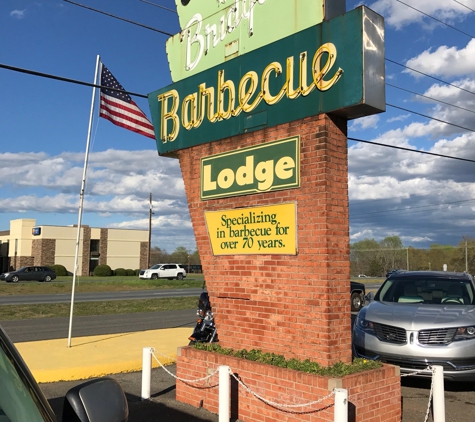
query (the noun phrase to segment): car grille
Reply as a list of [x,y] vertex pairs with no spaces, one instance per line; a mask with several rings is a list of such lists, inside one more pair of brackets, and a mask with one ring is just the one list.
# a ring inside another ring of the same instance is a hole
[[404,344],[407,342],[406,337],[406,331],[402,328],[391,326],[378,323],[373,323],[373,328],[378,339],[382,341],[387,342],[399,344]]
[[427,366],[435,365],[442,366],[445,371],[462,371],[475,369],[475,358],[445,360],[431,360],[429,359],[413,360],[381,354],[378,356],[378,360],[390,364],[399,366],[411,370],[421,370],[427,368]]
[[450,328],[446,329],[439,329],[425,330],[419,331],[418,338],[419,343],[429,345],[448,344],[452,342],[454,337],[456,333],[456,328]]
[[139,276],[140,275],[142,275],[146,272],[144,270],[140,270]]

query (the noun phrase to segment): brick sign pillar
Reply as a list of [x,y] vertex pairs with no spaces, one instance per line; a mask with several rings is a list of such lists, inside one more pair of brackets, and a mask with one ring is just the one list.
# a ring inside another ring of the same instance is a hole
[[[190,213],[207,287],[213,308],[221,347],[236,349],[256,349],[285,356],[286,358],[309,359],[327,367],[337,362],[351,363],[351,333],[348,200],[348,174],[346,120],[322,114],[316,116],[177,151],[184,180]],[[209,200],[200,200],[200,158],[294,136],[300,136],[300,186],[292,189]],[[204,215],[205,211],[231,210],[238,208],[295,203],[297,212],[297,255],[213,255]]]

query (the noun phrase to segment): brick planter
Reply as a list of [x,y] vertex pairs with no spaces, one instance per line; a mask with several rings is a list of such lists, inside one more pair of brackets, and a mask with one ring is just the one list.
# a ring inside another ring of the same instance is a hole
[[[323,401],[306,407],[274,407],[257,398],[253,392],[268,401],[281,404],[311,403],[327,396],[335,388],[343,388],[348,391],[349,407],[349,422],[401,422],[400,379],[399,368],[385,364],[381,369],[372,370],[335,379],[254,362],[210,352],[197,350],[191,347],[185,347],[178,350],[177,377],[189,380],[202,378],[212,373],[221,365],[228,365],[232,371],[252,392],[248,391],[231,377],[231,420],[240,420],[246,422],[271,421],[299,422],[303,421],[316,422],[334,420],[334,396],[329,397]],[[196,407],[201,406],[214,413],[218,413],[218,374],[197,383],[188,383],[177,381],[176,399]]]

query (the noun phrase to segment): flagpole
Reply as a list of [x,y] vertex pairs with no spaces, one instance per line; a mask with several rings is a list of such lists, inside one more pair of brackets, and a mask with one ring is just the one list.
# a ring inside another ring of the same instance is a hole
[[[71,347],[71,342],[72,324],[74,303],[74,299],[76,280],[76,276],[78,264],[79,249],[82,217],[84,196],[86,180],[86,176],[89,152],[94,110],[95,98],[97,88],[93,88],[90,112],[88,131],[87,138],[82,180],[80,194],[76,243],[75,258],[73,272],[72,291],[71,295],[70,316],[68,338],[68,347]],[[100,56],[97,55],[94,81],[94,85],[98,85],[98,77],[100,70]]]

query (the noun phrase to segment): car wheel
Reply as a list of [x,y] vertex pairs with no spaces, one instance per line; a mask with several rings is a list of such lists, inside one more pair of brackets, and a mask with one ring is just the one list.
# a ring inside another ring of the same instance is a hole
[[50,282],[51,280],[51,276],[47,275],[46,277],[45,275],[44,281],[46,282]]
[[178,279],[176,280],[183,280],[183,274],[181,273],[179,273],[176,278]]
[[359,293],[355,292],[351,294],[351,310],[352,312],[356,312],[360,310],[361,309],[363,305],[363,301],[361,296]]
[[17,283],[19,281],[19,277],[16,275],[12,277],[12,282]]
[[151,279],[155,280],[158,279],[158,278],[157,274],[152,274],[151,277]]

